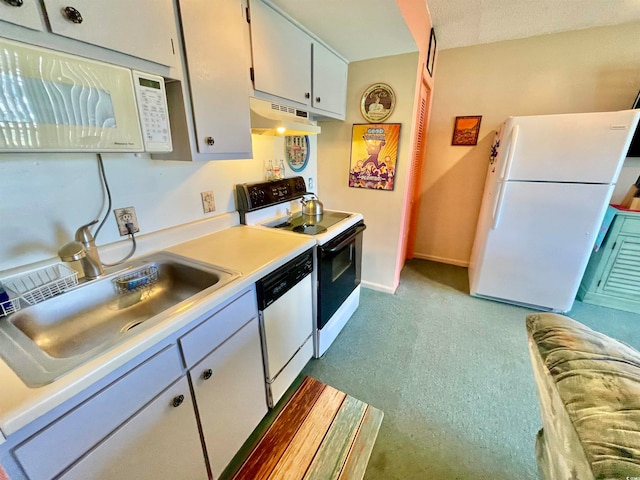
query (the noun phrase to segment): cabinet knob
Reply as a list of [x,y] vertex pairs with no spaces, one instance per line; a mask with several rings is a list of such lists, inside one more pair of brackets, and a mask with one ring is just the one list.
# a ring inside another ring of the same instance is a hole
[[315,101],[316,99],[316,102],[320,103],[319,102],[321,101],[321,97],[316,97]]
[[207,380],[211,378],[213,374],[213,373],[212,369],[206,369],[202,374],[202,378],[205,380]]
[[206,136],[208,137],[205,137],[205,143],[210,146],[213,146],[215,142],[214,138],[210,136]]
[[304,96],[305,96],[306,99],[309,99],[310,97],[310,93],[308,92],[306,92]]
[[172,402],[172,406],[174,407],[178,407],[179,406],[183,403],[184,399],[184,395],[179,395],[175,397],[174,397]]
[[23,0],[4,0],[5,3],[11,6],[18,7],[22,6],[23,4]]
[[69,20],[73,23],[79,24],[83,22],[83,18],[81,14],[78,10],[73,7],[69,6],[68,6],[64,8],[64,13],[68,20]]

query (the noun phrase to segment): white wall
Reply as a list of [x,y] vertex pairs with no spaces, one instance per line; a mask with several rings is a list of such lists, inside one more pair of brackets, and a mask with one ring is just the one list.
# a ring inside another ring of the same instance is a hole
[[[104,213],[106,206],[99,178],[97,156],[90,154],[0,154],[0,271],[56,257],[59,248],[72,239],[77,228]],[[141,235],[200,220],[235,210],[234,184],[264,180],[264,160],[284,158],[284,143],[283,138],[253,135],[254,159],[210,162],[187,162],[151,160],[148,155],[118,154],[102,155],[113,200],[113,208],[135,206]],[[102,245],[122,240],[118,233],[113,212],[108,212],[108,219],[97,239],[97,244]],[[310,162],[302,173],[306,181],[310,176],[317,180],[316,138],[310,137]],[[216,212],[203,214],[200,192],[214,191]],[[293,175],[285,161],[286,176]]]
[[[630,108],[640,87],[640,22],[618,25],[440,51],[438,57],[430,124],[426,144],[427,152],[422,184],[418,230],[415,247],[416,256],[459,265],[467,265],[473,242],[490,149],[495,129],[507,116],[616,110]],[[473,147],[450,146],[455,116],[483,115],[478,144]],[[638,160],[629,160],[624,170],[614,201],[624,194],[640,173]]]
[[[363,213],[367,229],[364,233],[362,276],[363,284],[371,288],[393,293],[397,287],[395,272],[401,234],[401,222],[404,194],[411,154],[410,137],[413,120],[414,97],[419,53],[406,54],[356,62],[349,64],[346,120],[342,122],[333,121],[321,122],[322,132],[318,140],[318,173],[320,185],[317,193],[327,209],[354,211]],[[390,84],[396,95],[396,106],[394,112],[384,123],[401,123],[400,140],[394,191],[386,191],[348,187],[352,125],[358,123],[367,123],[360,114],[360,103],[363,92],[371,85],[379,82]]]

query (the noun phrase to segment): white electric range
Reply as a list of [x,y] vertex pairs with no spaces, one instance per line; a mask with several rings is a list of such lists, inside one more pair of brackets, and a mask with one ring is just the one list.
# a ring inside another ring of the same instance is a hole
[[285,234],[310,235],[317,241],[314,250],[314,271],[312,275],[312,301],[314,357],[318,358],[322,356],[330,346],[359,306],[360,294],[360,284],[363,232],[366,228],[361,214],[357,213],[324,210],[323,214],[318,216],[302,215],[300,199],[307,193],[304,179],[298,176],[274,181],[237,185],[236,190],[237,207],[243,224],[277,229]]

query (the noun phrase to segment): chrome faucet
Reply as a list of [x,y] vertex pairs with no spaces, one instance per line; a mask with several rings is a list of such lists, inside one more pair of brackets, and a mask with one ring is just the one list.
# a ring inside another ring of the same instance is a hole
[[104,274],[104,269],[101,262],[96,244],[89,228],[99,220],[94,221],[78,228],[75,234],[75,241],[70,242],[63,246],[58,252],[58,254],[62,261],[69,262],[79,260],[84,272],[85,278],[89,280],[98,278]]

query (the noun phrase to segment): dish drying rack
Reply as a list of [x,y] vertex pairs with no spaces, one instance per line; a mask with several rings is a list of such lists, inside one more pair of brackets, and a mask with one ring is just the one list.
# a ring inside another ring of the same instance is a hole
[[53,265],[3,279],[1,283],[10,299],[0,302],[0,316],[5,316],[20,310],[22,303],[33,305],[60,294],[78,284],[77,272],[61,262]]

